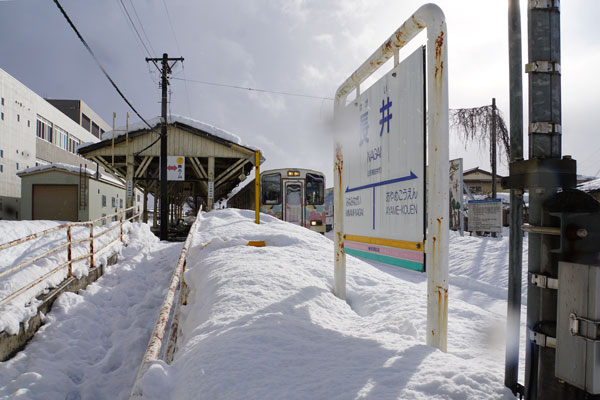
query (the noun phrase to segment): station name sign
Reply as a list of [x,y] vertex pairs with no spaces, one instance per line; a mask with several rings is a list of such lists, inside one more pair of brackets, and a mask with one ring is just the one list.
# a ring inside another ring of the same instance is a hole
[[343,176],[344,251],[349,254],[419,271],[424,271],[425,191],[425,119],[424,48],[419,48],[357,98],[346,106],[342,112],[341,128],[345,131],[341,136],[344,163]]

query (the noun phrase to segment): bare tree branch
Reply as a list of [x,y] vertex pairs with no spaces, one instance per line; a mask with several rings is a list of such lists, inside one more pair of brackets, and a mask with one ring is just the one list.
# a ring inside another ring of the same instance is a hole
[[[452,127],[457,129],[459,136],[466,146],[470,143],[477,143],[480,147],[487,146],[490,150],[490,164],[492,159],[490,142],[493,116],[491,104],[481,107],[450,110],[450,123]],[[503,155],[508,166],[510,160],[510,137],[505,123],[499,109],[496,107],[496,139],[499,156],[500,159]]]

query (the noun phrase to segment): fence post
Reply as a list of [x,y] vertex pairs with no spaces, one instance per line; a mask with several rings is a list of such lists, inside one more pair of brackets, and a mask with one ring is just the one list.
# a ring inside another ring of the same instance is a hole
[[72,243],[71,230],[71,226],[69,225],[67,229],[67,236],[68,246],[67,255],[69,264],[68,271],[68,278],[72,277]]
[[93,231],[94,225],[93,221],[90,225],[90,269],[93,269],[94,267],[94,233]]
[[119,215],[120,227],[120,240],[123,244],[123,215],[122,211]]

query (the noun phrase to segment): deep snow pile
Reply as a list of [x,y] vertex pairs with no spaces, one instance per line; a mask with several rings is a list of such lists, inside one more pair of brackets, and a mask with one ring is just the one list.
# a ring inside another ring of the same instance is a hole
[[[415,272],[368,264],[353,257],[347,257],[347,303],[332,295],[333,277],[332,242],[323,236],[264,215],[260,226],[254,225],[252,212],[229,209],[203,215],[193,247],[190,251],[185,278],[191,288],[188,305],[182,308],[181,324],[182,330],[175,359],[171,366],[156,361],[143,378],[144,399],[186,399],[200,397],[210,399],[262,399],[266,398],[305,399],[358,399],[513,399],[512,393],[503,386],[504,358],[503,328],[504,316],[500,311],[497,286],[504,285],[497,275],[505,268],[506,254],[490,254],[486,249],[497,247],[497,253],[507,253],[505,239],[453,238],[453,242],[468,243],[451,251],[451,276],[462,277],[462,287],[451,287],[449,298],[448,354],[426,347],[426,276]],[[245,246],[249,240],[265,240],[268,246],[261,248]],[[486,290],[492,290],[490,302],[486,301]],[[473,248],[470,259],[464,247]],[[488,303],[495,304],[492,311],[486,310]],[[461,261],[454,250],[467,258]],[[472,278],[477,284],[465,285]],[[472,305],[468,298],[477,299]]]
[[[67,229],[62,228],[39,237],[0,251],[0,273],[5,273],[0,278],[0,299],[4,299],[46,275],[61,265],[66,266],[49,275],[39,283],[8,302],[0,306],[0,332],[5,331],[9,334],[19,333],[19,323],[25,323],[38,312],[37,307],[41,302],[35,297],[62,283],[66,279],[68,270],[66,265],[68,258]],[[95,240],[94,265],[106,265],[108,257],[121,249],[119,222],[110,222],[105,225],[94,227]],[[0,242],[5,243],[61,225],[60,221],[0,221]],[[74,243],[71,247],[72,259],[83,257],[90,252],[90,244],[87,240],[90,236],[90,228],[86,226],[72,226],[71,236]],[[89,256],[72,263],[73,276],[78,278],[89,274]],[[124,230],[128,230],[131,226],[128,222],[124,224]],[[53,252],[47,256],[40,258],[45,252]],[[30,261],[29,264],[21,268],[16,267]],[[76,243],[80,239],[84,241]]]
[[58,298],[51,312],[46,316],[45,324],[23,351],[19,352],[13,359],[0,364],[0,399],[127,399],[156,319],[165,291],[181,250],[182,243],[159,242],[146,224],[130,224],[128,231],[128,246],[122,248],[118,264],[105,268],[105,275],[79,294],[65,293]]

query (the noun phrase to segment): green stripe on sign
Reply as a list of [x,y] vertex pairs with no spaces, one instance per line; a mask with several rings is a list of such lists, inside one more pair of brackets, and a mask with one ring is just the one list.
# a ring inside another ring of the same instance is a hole
[[354,249],[346,248],[344,250],[346,254],[349,254],[355,256],[374,260],[380,262],[416,271],[423,272],[423,263],[402,259],[392,257],[384,255],[372,253]]

